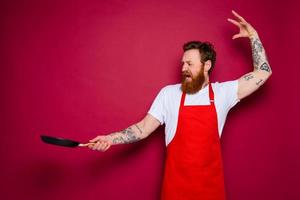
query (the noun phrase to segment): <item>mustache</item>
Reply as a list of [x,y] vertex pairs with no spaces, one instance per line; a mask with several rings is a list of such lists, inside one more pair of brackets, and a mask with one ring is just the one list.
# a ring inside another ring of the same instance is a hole
[[192,77],[192,74],[191,73],[187,71],[183,71],[182,74],[183,77]]

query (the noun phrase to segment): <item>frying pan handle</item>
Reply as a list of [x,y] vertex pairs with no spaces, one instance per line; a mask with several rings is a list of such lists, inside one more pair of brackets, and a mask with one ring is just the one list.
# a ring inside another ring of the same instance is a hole
[[91,143],[80,144],[77,146],[84,147],[85,147],[91,144],[94,145],[92,144],[97,144],[93,142],[89,142]]

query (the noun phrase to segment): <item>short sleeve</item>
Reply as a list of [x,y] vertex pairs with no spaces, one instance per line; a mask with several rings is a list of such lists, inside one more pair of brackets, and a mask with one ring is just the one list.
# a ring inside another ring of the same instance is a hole
[[165,103],[165,88],[166,87],[162,88],[156,97],[151,106],[149,111],[147,112],[150,114],[158,120],[161,124],[161,125],[165,123],[166,110]]
[[230,109],[236,105],[240,100],[238,98],[238,79],[230,81],[222,82],[221,81],[220,85],[222,92],[225,98],[225,102],[224,102],[227,108]]

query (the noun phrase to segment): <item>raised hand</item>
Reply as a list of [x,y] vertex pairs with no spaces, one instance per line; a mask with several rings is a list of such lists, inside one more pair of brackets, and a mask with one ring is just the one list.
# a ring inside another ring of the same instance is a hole
[[257,36],[257,32],[256,31],[244,18],[234,11],[232,9],[232,13],[236,18],[236,20],[228,18],[227,20],[238,27],[239,29],[239,33],[234,35],[232,38],[233,39],[239,38],[242,37],[249,37],[249,38]]

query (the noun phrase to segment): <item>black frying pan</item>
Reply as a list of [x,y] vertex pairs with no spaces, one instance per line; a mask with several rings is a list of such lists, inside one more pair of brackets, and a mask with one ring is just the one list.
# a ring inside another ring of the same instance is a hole
[[81,144],[80,142],[68,139],[56,137],[49,136],[43,135],[41,135],[41,140],[46,143],[49,144],[61,146],[68,147],[79,147],[77,146],[83,147],[87,146],[91,144],[96,144],[94,143],[89,143]]

